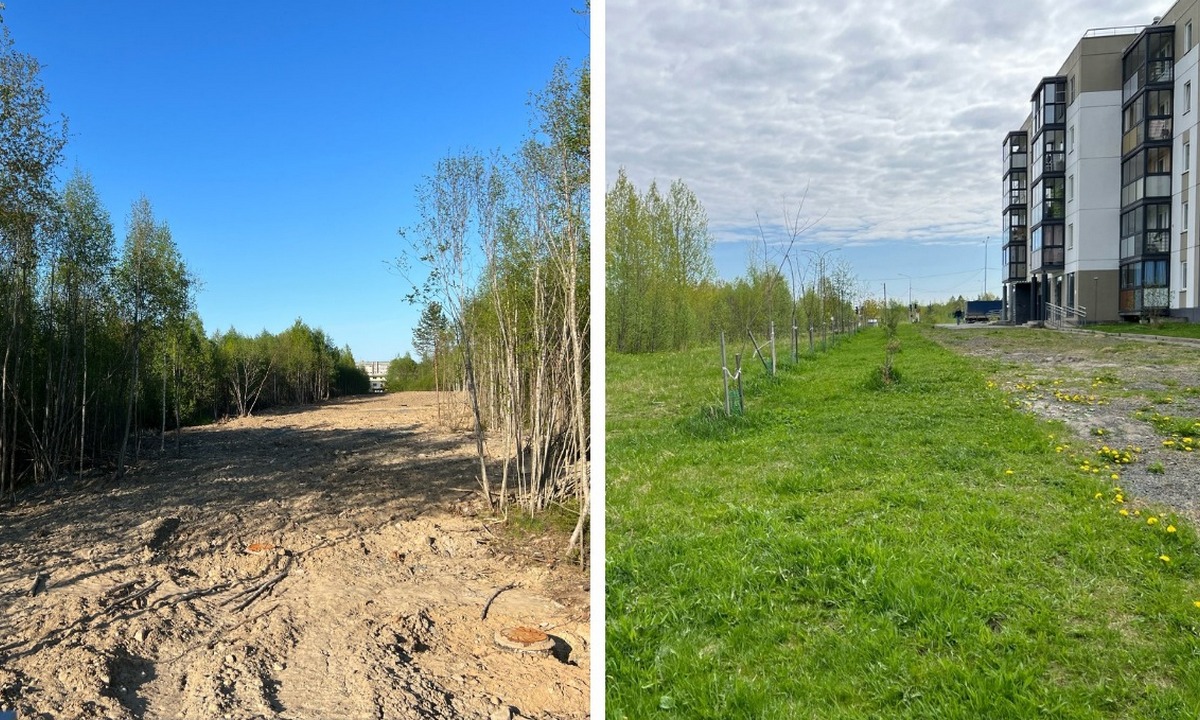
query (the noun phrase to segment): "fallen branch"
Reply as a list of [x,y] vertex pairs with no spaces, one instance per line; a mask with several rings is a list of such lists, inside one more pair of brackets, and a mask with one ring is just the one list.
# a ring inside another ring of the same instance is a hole
[[221,604],[227,605],[240,597],[249,596],[233,608],[234,612],[243,610],[272,588],[286,576],[290,570],[292,558],[289,554],[286,564],[283,569],[276,575],[270,578],[257,586],[242,591],[234,595]]
[[111,614],[121,607],[127,605],[147,596],[161,585],[161,581],[156,580],[145,588],[139,591],[112,603],[105,611],[106,614]]
[[155,607],[171,604],[177,604],[189,600],[219,593],[229,588],[229,583],[222,583],[210,587],[193,590],[188,591],[174,595],[165,596],[155,601]]
[[122,595],[126,591],[137,586],[143,580],[140,578],[116,585],[103,593],[101,599],[101,604],[106,605],[113,601],[114,596]]
[[517,587],[517,583],[510,583],[497,589],[487,600],[482,610],[480,617],[481,621],[485,620],[489,609],[494,600],[503,592]]

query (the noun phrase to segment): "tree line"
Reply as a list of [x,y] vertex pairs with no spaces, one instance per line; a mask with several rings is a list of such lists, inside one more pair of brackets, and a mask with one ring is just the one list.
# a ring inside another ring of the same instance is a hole
[[0,496],[12,497],[19,485],[101,468],[120,474],[141,453],[145,429],[157,429],[159,446],[164,447],[168,429],[229,415],[246,415],[269,404],[307,402],[369,389],[368,377],[356,367],[349,349],[338,349],[323,332],[299,322],[279,335],[244,336],[233,330],[207,336],[194,305],[196,281],[180,254],[167,223],[157,217],[145,196],[132,203],[119,247],[111,218],[87,173],[77,169],[61,187],[55,179],[67,141],[66,118],[52,118],[37,59],[18,51],[0,18],[0,249]]
[[[405,245],[397,264],[412,282],[411,301],[423,307],[422,319],[414,334],[414,345],[436,388],[463,392],[479,459],[478,480],[487,503],[505,510],[511,502],[531,514],[553,506],[568,506],[579,513],[570,545],[581,548],[589,504],[589,320],[590,76],[587,64],[573,71],[560,62],[545,89],[532,98],[531,134],[514,154],[485,154],[469,150],[445,156],[417,188],[418,223],[400,231]],[[488,468],[491,457],[497,458],[499,477]],[[397,371],[412,364],[403,360],[393,364]]]
[[703,206],[682,180],[674,181],[664,193],[654,182],[642,193],[620,168],[613,186],[606,192],[606,343],[609,350],[631,353],[677,350],[696,344],[714,343],[722,332],[744,338],[749,331],[761,335],[774,323],[781,348],[794,328],[800,345],[849,329],[856,322],[855,299],[863,293],[848,261],[830,256],[833,251],[798,247],[798,238],[808,228],[796,218],[788,222],[784,238],[770,243],[764,235],[752,248],[746,272],[733,280],[718,280],[712,258],[713,241]]

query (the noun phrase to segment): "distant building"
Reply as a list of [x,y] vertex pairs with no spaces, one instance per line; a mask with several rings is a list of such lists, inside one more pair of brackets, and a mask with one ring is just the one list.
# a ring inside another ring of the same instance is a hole
[[1020,323],[1047,319],[1048,315],[1085,313],[1087,321],[1137,320],[1152,316],[1172,316],[1200,322],[1200,303],[1197,299],[1198,244],[1190,240],[1195,222],[1194,190],[1190,175],[1198,112],[1193,112],[1193,86],[1200,87],[1193,25],[1200,21],[1200,4],[1179,2],[1149,26],[1088,30],[1055,75],[1043,78],[1032,94],[1030,114],[1021,128],[1006,135],[1003,148],[1002,251],[1005,320]]
[[381,393],[385,392],[387,371],[390,361],[360,361],[358,365],[368,376],[370,380],[371,393]]

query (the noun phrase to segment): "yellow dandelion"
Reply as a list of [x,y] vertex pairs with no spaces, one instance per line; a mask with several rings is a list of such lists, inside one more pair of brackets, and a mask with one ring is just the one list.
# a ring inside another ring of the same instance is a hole
[[1095,499],[1102,499],[1103,497],[1103,493],[1101,492],[1097,492],[1094,496]]
[[1140,517],[1140,510],[1138,509],[1136,509],[1132,512],[1134,512],[1134,515]]
[[1111,477],[1111,479],[1115,480],[1119,479],[1119,475],[1115,473],[1113,473],[1110,477]]
[[1006,469],[1005,471],[1005,475],[1013,475],[1014,473],[1014,471],[1010,469]]
[[1168,563],[1171,561],[1170,557],[1164,554],[1165,555],[1160,555],[1159,558],[1162,562]]
[[1200,600],[1196,600],[1198,601],[1194,601],[1194,603],[1195,607],[1200,608]]
[[1128,516],[1129,514],[1128,510],[1124,508],[1123,508],[1119,510],[1119,514],[1123,516]]
[[1155,516],[1151,516],[1147,518],[1147,523],[1148,525],[1152,525],[1157,524],[1158,520]]
[[1167,533],[1174,533],[1176,532],[1176,528],[1172,525],[1168,525],[1166,529]]

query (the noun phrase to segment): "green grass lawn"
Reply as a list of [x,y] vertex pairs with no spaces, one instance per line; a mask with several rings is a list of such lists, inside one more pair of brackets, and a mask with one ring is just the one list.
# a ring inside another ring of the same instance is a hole
[[715,347],[681,354],[607,357],[607,712],[611,718],[1194,718],[1200,710],[1200,563],[1194,530],[1166,515],[1121,516],[1111,480],[1083,474],[1053,448],[1064,430],[1008,408],[1003,391],[990,388],[970,362],[926,340],[916,328],[901,327],[900,385],[870,390],[869,380],[884,358],[885,333],[874,328],[783,371],[775,382],[748,361],[747,417],[728,420],[710,413],[720,402],[720,370]]
[[1086,329],[1109,333],[1158,335],[1171,337],[1200,338],[1200,323],[1180,322],[1154,324],[1120,323],[1092,325],[1087,325]]

